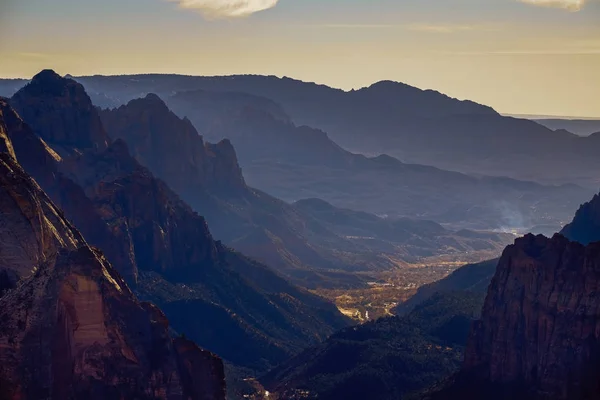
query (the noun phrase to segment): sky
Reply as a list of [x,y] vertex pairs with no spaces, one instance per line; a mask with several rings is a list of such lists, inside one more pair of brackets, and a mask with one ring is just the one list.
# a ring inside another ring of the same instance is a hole
[[364,87],[383,79],[399,81],[425,89],[434,89],[461,99],[469,99],[492,106],[499,112],[515,114],[600,117],[600,0],[199,0],[0,0],[0,77],[31,77],[41,69],[51,68],[62,74],[78,75],[144,73],[176,73],[194,75],[264,74],[291,77],[346,89]]

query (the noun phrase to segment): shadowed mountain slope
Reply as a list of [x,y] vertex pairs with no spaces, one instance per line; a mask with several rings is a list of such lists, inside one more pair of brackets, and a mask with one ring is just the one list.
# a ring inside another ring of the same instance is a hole
[[[91,243],[102,249],[118,243],[117,254],[125,254],[128,262],[115,261],[107,254],[141,297],[156,302],[172,320],[174,328],[203,346],[240,365],[262,369],[283,359],[347,324],[347,320],[328,302],[288,283],[262,264],[252,261],[213,240],[205,221],[164,184],[133,158],[122,140],[110,141],[104,150],[99,146],[84,147],[90,136],[86,131],[79,132],[83,139],[79,148],[77,125],[70,125],[81,101],[84,111],[90,102],[82,87],[76,84],[71,90],[64,90],[53,105],[48,92],[37,89],[29,93],[29,85],[16,95],[15,107],[19,109],[31,107],[37,110],[26,123],[4,102],[3,114],[12,116],[6,120],[8,136],[18,138],[20,145],[14,145],[16,155],[28,160],[28,169],[63,206],[66,217],[82,220],[81,229],[92,234],[100,232]],[[42,130],[39,138],[32,132],[47,119],[63,120],[64,124],[55,128],[74,138],[72,147],[61,144],[62,158],[42,141],[55,136],[54,132]],[[238,343],[244,343],[244,352],[229,346],[231,338],[213,332],[230,332]],[[35,76],[31,85],[45,86],[49,74]],[[43,157],[30,157],[30,149],[37,149]],[[70,88],[73,81],[61,78],[65,87]],[[210,329],[206,329],[205,319],[211,321]],[[52,75],[51,83],[58,79]]]
[[496,270],[498,259],[497,259],[466,265],[458,269],[444,279],[420,287],[415,294],[405,302],[398,305],[393,311],[395,315],[404,315],[412,311],[416,306],[430,298],[437,293],[470,292],[485,295]]
[[307,350],[276,368],[261,379],[265,386],[285,398],[300,398],[334,400],[358,400],[367,399],[390,400],[404,399],[427,388],[458,370],[472,318],[478,315],[483,299],[482,293],[453,293],[437,294],[418,306],[408,316],[384,318],[340,331],[321,344]]
[[[169,184],[198,212],[205,216],[215,236],[247,254],[268,263],[297,282],[312,287],[322,285],[346,285],[358,279],[350,275],[346,278],[337,271],[373,271],[395,268],[398,263],[411,262],[423,256],[438,255],[442,252],[458,252],[498,251],[507,243],[500,234],[482,234],[480,238],[457,235],[445,241],[444,246],[434,246],[433,233],[426,237],[427,243],[421,245],[416,239],[410,243],[399,236],[395,238],[386,237],[373,241],[353,235],[350,229],[340,229],[309,208],[286,204],[246,185],[237,166],[236,154],[228,140],[224,140],[215,145],[204,142],[187,119],[178,119],[157,96],[149,95],[116,109],[101,111],[101,117],[111,136],[125,140],[138,161],[152,168],[152,172]],[[371,228],[358,226],[364,237],[372,237],[377,232],[367,232]],[[352,155],[338,148],[338,155],[352,160]],[[448,236],[453,236],[439,225],[433,224]],[[381,225],[386,225],[384,221],[372,216]],[[272,147],[264,146],[266,150],[277,153]],[[332,159],[326,154],[322,155],[321,160]],[[412,228],[417,229],[419,223],[415,221]],[[412,229],[407,222],[406,230]],[[357,217],[354,222],[361,223]]]
[[[149,95],[142,99],[135,100],[117,109],[101,111],[101,117],[111,136],[126,141],[136,159],[173,188],[193,209],[206,217],[214,235],[233,247],[274,267],[283,274],[307,286],[338,284],[359,284],[357,279],[334,270],[353,270],[377,258],[377,254],[354,251],[351,242],[327,230],[316,220],[304,215],[288,204],[246,185],[237,161],[236,153],[228,139],[215,144],[206,143],[189,122],[174,115],[156,95]],[[343,257],[342,251],[347,252],[351,255]],[[341,250],[334,254],[331,248]]]

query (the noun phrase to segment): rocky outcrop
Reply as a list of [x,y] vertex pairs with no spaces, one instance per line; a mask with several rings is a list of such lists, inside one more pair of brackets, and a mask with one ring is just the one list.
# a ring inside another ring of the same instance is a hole
[[100,115],[104,125],[113,139],[122,139],[129,144],[133,156],[143,165],[147,167],[158,177],[169,183],[172,188],[184,198],[191,197],[200,189],[231,191],[246,187],[233,147],[227,140],[214,145],[205,142],[188,119],[181,119],[171,112],[160,98],[152,93],[144,98],[135,100],[117,109],[102,111]]
[[177,280],[191,279],[192,275],[201,273],[203,266],[218,265],[216,246],[204,218],[195,213],[172,192],[162,181],[158,180],[145,168],[139,165],[129,154],[127,146],[122,140],[116,140],[103,152],[90,152],[70,160],[68,168],[69,176],[82,187],[106,225],[110,226],[117,237],[129,242],[129,246],[132,250],[139,270],[156,272]]
[[0,296],[0,399],[106,399],[111,398],[225,400],[223,363],[215,356],[182,339],[174,339],[169,336],[168,321],[156,307],[138,302],[124,281],[100,252],[88,246],[84,239],[10,155],[0,153],[0,221],[3,233],[0,242],[1,265],[4,270],[11,270],[21,282]]
[[34,76],[28,85],[18,91],[11,99],[11,104],[41,138],[60,152],[76,149],[88,149],[92,148],[103,149],[107,147],[109,140],[98,115],[89,97],[81,85],[70,79],[64,79],[51,70],[45,70]]
[[569,240],[558,234],[551,238],[529,235],[520,239],[506,249],[500,260],[483,308],[481,320],[474,324],[467,347],[464,365],[455,382],[437,398],[481,399],[533,399],[572,400],[595,399],[600,398],[600,384],[597,378],[600,373],[600,303],[598,296],[600,289],[600,244],[583,245]]
[[10,106],[6,100],[0,98],[0,126],[4,129],[9,145],[14,151],[14,156],[18,155],[18,162],[37,182],[59,208],[65,212],[69,220],[73,222],[86,238],[88,242],[101,248],[112,264],[117,266],[119,271],[129,284],[135,284],[138,272],[132,249],[127,238],[119,237],[113,229],[106,224],[92,202],[77,183],[65,176],[63,163],[65,159],[61,158],[54,150],[35,134],[32,130]]
[[[60,211],[44,196],[38,196],[41,190],[33,180],[23,172],[17,164],[14,155],[4,152],[0,154],[0,240],[2,248],[0,252],[0,275],[5,278],[0,280],[0,294],[15,287],[20,279],[28,277],[35,272],[36,266],[44,262],[55,254],[59,248],[74,250],[83,243],[82,239],[60,215]],[[9,140],[7,148],[13,148]]]
[[573,241],[576,241],[586,245],[590,243],[600,241],[600,195],[596,195],[592,200],[582,205],[577,212],[572,222],[563,228],[561,234]]

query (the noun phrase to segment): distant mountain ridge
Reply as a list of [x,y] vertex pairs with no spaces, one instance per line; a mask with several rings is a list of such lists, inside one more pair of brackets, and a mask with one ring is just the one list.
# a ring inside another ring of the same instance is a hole
[[[152,92],[166,98],[177,92],[200,90],[219,92],[240,92],[271,99],[282,106],[296,124],[312,126],[326,131],[334,141],[349,150],[366,154],[386,153],[410,163],[425,164],[462,172],[509,176],[520,179],[557,183],[574,182],[593,186],[599,177],[594,173],[599,166],[595,156],[597,149],[584,139],[561,132],[555,132],[532,121],[501,116],[490,108],[467,101],[460,101],[430,90],[425,91],[395,82],[380,82],[363,89],[346,92],[325,86],[284,78],[250,75],[222,77],[201,77],[151,74],[146,75],[78,77],[94,98],[97,105],[105,107],[115,107]],[[519,143],[519,152],[514,151],[514,143]]]
[[[580,203],[591,195],[592,191],[574,186],[550,187],[533,182],[520,181],[501,177],[471,176],[422,165],[408,164],[386,154],[373,157],[348,152],[331,140],[326,132],[306,126],[297,126],[285,118],[273,116],[268,108],[260,109],[262,102],[252,103],[238,101],[238,93],[218,93],[219,107],[214,107],[216,115],[207,112],[203,107],[216,95],[206,91],[177,93],[166,101],[178,115],[189,117],[194,126],[204,126],[207,130],[202,133],[213,140],[229,139],[237,150],[238,157],[248,183],[287,201],[294,201],[305,198],[321,198],[337,206],[391,216],[413,216],[476,229],[528,228],[553,222],[561,226]],[[226,109],[228,113],[220,114],[220,109]],[[557,218],[552,222],[548,216]]]
[[565,130],[581,136],[587,136],[600,131],[600,119],[580,119],[572,118],[574,119],[558,118],[545,118],[543,119],[535,119],[536,122],[553,130]]

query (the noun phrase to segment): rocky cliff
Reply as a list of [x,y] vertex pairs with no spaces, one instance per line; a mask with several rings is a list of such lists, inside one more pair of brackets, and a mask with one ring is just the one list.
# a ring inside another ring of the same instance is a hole
[[453,384],[437,398],[489,399],[543,399],[564,400],[595,399],[600,398],[600,384],[597,378],[600,373],[600,302],[598,298],[600,287],[600,244],[581,245],[557,234],[551,239],[541,236],[529,235],[519,239],[505,250],[500,260],[483,308],[481,320],[474,324],[468,343],[463,368]]
[[229,191],[245,187],[245,183],[232,146],[227,140],[214,145],[205,142],[188,119],[181,119],[171,112],[160,98],[152,93],[143,98],[134,100],[117,109],[102,111],[100,115],[103,123],[113,139],[121,139],[130,144],[132,155],[143,165],[147,167],[158,177],[168,182],[171,187],[184,198],[191,196],[200,188]]
[[44,70],[35,76],[30,83],[16,93],[11,99],[11,104],[17,111],[45,141],[60,151],[73,149],[106,148],[109,141],[100,119],[88,96],[82,86],[71,80],[65,80],[50,70]]
[[[101,248],[111,263],[117,267],[119,271],[129,284],[136,284],[138,272],[132,249],[127,239],[118,236],[118,232],[105,224],[103,217],[96,209],[92,202],[77,183],[65,175],[63,163],[64,159],[60,156],[42,139],[35,134],[29,125],[25,123],[5,99],[0,98],[0,125],[11,148],[18,157],[18,162],[37,182],[58,207],[66,213],[68,218],[82,233],[90,243]],[[60,146],[65,150],[71,151],[70,147]]]
[[[141,298],[155,302],[164,310],[177,331],[183,333],[202,346],[240,365],[264,368],[315,342],[348,323],[332,304],[290,284],[263,265],[245,258],[214,240],[203,217],[197,214],[166,185],[133,158],[123,140],[108,140],[108,146],[96,146],[86,149],[61,145],[63,156],[57,155],[53,148],[31,132],[28,124],[6,106],[6,115],[15,114],[7,136],[12,137],[17,158],[26,160],[24,167],[45,182],[43,186],[52,199],[64,206],[65,215],[79,227],[89,243],[100,248]],[[89,99],[79,98],[82,110],[87,110]],[[63,118],[64,125],[55,128],[67,131],[73,128]],[[42,139],[57,136],[53,131],[45,131]],[[21,102],[30,103],[25,93],[19,93]],[[31,149],[38,149],[40,156],[30,157]],[[60,78],[65,86],[71,85],[72,80]],[[30,147],[20,143],[26,138],[30,139]],[[28,110],[36,126],[35,111]],[[232,339],[244,348],[230,346]],[[39,77],[33,80],[42,85],[45,79]],[[79,105],[71,104],[68,108],[76,109]],[[85,137],[90,136],[85,132],[79,132]],[[48,84],[54,84],[54,77]]]
[[218,400],[225,398],[223,364],[217,357],[182,339],[174,339],[169,336],[168,322],[162,313],[152,305],[138,302],[126,283],[99,251],[89,247],[78,231],[68,222],[40,188],[8,153],[0,153],[0,224],[2,228],[0,244],[1,270],[10,272],[17,282],[0,296],[0,399],[70,399],[74,398],[105,399],[109,398]]

